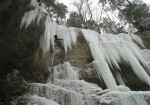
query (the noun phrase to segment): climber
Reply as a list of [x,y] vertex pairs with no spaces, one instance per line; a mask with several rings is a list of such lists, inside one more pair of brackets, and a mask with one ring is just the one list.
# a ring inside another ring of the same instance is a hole
[[58,43],[59,40],[64,40],[62,39],[58,39],[57,35],[54,35],[55,40],[53,41],[56,43]]

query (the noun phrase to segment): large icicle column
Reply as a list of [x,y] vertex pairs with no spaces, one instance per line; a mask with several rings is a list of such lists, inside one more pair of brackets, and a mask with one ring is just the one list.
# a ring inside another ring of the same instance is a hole
[[96,37],[92,37],[96,34],[98,33],[88,30],[82,30],[82,32],[87,41],[87,43],[88,43],[93,57],[95,61],[93,63],[94,66],[100,79],[103,78],[104,82],[105,82],[107,87],[110,89],[115,90],[117,86],[116,82],[110,70],[108,65],[103,56],[99,48],[99,44],[100,44],[98,40],[100,40]]
[[[110,69],[111,68],[113,68],[115,70],[120,70],[119,63],[123,62],[127,62],[132,68],[136,75],[143,81],[149,85],[150,85],[150,78],[148,74],[146,74],[150,72],[150,70],[149,66],[147,62],[142,56],[140,48],[135,44],[135,42],[144,47],[144,46],[141,39],[137,36],[132,34],[129,35],[125,34],[111,35],[113,34],[101,34],[101,35],[98,33],[90,30],[86,30],[82,29],[81,31],[84,36],[86,40],[89,45],[92,55],[95,61],[93,63],[94,67],[95,67],[97,72],[100,79],[102,78],[104,81],[107,87],[113,90],[115,90],[115,89],[117,85],[115,80]],[[123,78],[118,78],[118,79],[122,79]],[[121,80],[122,82],[124,84],[122,80]]]

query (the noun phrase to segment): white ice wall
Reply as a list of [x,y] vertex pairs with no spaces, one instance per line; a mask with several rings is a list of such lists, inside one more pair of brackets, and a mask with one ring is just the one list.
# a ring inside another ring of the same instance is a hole
[[[45,8],[45,5],[42,3],[41,7],[36,0],[31,0],[31,5],[32,5],[36,8],[33,10],[31,10],[25,13],[24,17],[22,18],[21,27],[21,29],[24,25],[26,28],[33,22],[37,21],[37,25],[39,22],[41,18],[42,20],[43,14],[43,12],[46,18],[44,25],[45,29],[45,30],[40,39],[40,46],[44,54],[48,51],[54,49],[55,42],[54,41],[54,35],[57,35],[59,39],[64,39],[62,40],[61,41],[62,45],[66,53],[69,50],[71,50],[73,45],[75,46],[79,32],[81,32],[89,46],[92,55],[94,59],[93,65],[95,66],[97,72],[100,79],[103,79],[106,85],[109,89],[115,90],[116,86],[117,86],[116,81],[113,76],[111,71],[110,68],[113,68],[113,70],[120,70],[119,62],[120,63],[125,62],[130,65],[135,73],[141,80],[149,85],[150,85],[150,78],[148,74],[150,74],[150,67],[148,62],[149,58],[150,55],[145,53],[145,51],[141,51],[137,44],[144,47],[142,40],[136,35],[130,34],[124,34],[122,33],[117,35],[109,34],[100,34],[94,31],[74,28],[62,26],[51,22],[51,19]],[[143,53],[147,56],[142,56],[141,52],[142,53]],[[121,80],[122,82],[123,84],[123,80]],[[121,77],[122,73],[120,76]]]

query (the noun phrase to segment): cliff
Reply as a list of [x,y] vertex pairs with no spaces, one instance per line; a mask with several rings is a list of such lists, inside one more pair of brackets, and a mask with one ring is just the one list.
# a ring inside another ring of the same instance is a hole
[[[48,68],[49,62],[49,54],[46,55],[48,56],[43,56],[39,48],[39,35],[43,30],[42,26],[40,27],[34,24],[29,28],[25,30],[25,29],[21,30],[20,27],[21,21],[24,14],[27,11],[31,8],[29,5],[30,4],[30,0],[1,0],[0,3],[0,55],[0,85],[1,83],[0,89],[1,93],[0,94],[0,100],[8,102],[7,101],[9,96],[14,95],[22,94],[26,88],[26,84],[25,86],[23,85],[24,81],[28,82],[29,83],[34,82],[38,82],[45,83],[46,80],[49,72],[47,66]],[[16,71],[18,72],[17,77],[16,75]]]
[[[0,94],[0,104],[9,105],[10,100],[16,96],[16,97],[24,93],[28,87],[29,83],[45,83],[49,74],[53,73],[52,72],[51,68],[60,64],[62,64],[68,60],[75,70],[78,70],[79,74],[79,79],[82,79],[88,82],[96,84],[105,89],[107,88],[105,84],[104,80],[100,80],[97,73],[95,69],[91,63],[93,62],[94,58],[91,53],[90,48],[82,32],[78,32],[78,36],[75,45],[71,45],[73,47],[66,52],[64,46],[62,46],[62,42],[55,43],[54,50],[55,53],[54,56],[51,49],[44,54],[41,49],[39,44],[40,40],[41,34],[44,33],[44,29],[43,24],[44,24],[44,20],[41,21],[39,25],[33,23],[26,29],[20,29],[21,20],[25,12],[33,8],[33,7],[29,5],[30,0],[2,0],[0,3],[0,41],[0,84],[1,84],[0,89],[1,93]],[[137,75],[132,71],[131,67],[121,62],[120,66],[123,72],[123,78],[126,85],[132,90],[150,90],[150,87],[145,83],[141,81]],[[146,48],[150,49],[150,37],[148,36],[150,32],[147,32],[147,35],[140,35],[143,40],[144,44]],[[112,74],[116,80],[115,72],[111,69]],[[120,84],[119,81],[116,81],[118,86]],[[52,64],[52,58],[54,59]]]

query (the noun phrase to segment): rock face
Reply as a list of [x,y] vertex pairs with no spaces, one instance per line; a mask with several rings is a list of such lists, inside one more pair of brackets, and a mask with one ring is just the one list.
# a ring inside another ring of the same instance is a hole
[[129,86],[131,90],[136,91],[140,91],[138,90],[143,91],[150,90],[150,88],[147,84],[142,82],[135,74],[130,67],[125,65],[121,65],[122,72],[123,70],[124,72],[123,71],[124,76],[123,77],[125,81],[126,79],[125,83],[128,88]]
[[[0,105],[2,105],[1,100],[6,102],[9,100],[5,100],[8,98],[12,96],[22,94],[24,90],[24,81],[31,82],[40,82],[44,83],[45,82],[49,72],[48,73],[48,68],[47,68],[50,63],[49,61],[50,59],[50,54],[47,53],[46,56],[43,56],[39,48],[39,34],[43,33],[43,28],[38,26],[34,24],[32,24],[30,28],[26,29],[20,29],[20,26],[21,20],[25,12],[29,9],[30,9],[29,2],[30,4],[30,0],[1,0],[0,3],[0,54]],[[14,76],[13,71],[14,73],[14,69],[18,71],[20,76]]]
[[150,35],[148,36],[143,36],[141,37],[143,41],[146,48],[149,49],[150,49]]
[[20,26],[21,20],[25,12],[27,11],[28,7],[27,7],[30,2],[30,0],[2,0],[0,4],[7,3],[6,7],[0,7],[0,36],[1,34],[0,41],[0,49],[1,47],[0,54],[0,77],[6,74],[3,74],[11,69],[18,69],[23,77],[28,81],[35,82],[45,82],[48,72],[47,65],[49,65],[49,54],[46,55],[46,59],[40,52],[41,52],[39,48],[39,33],[40,35],[43,31],[42,27],[40,27],[34,24],[32,24],[30,28],[26,29],[20,29]]
[[68,51],[65,57],[66,62],[67,61],[70,61],[71,65],[75,66],[76,67],[82,68],[87,67],[85,66],[93,61],[93,59],[91,55],[90,50],[87,43],[86,42],[83,36],[81,35],[79,35],[77,39],[76,45],[73,47],[71,51]]

